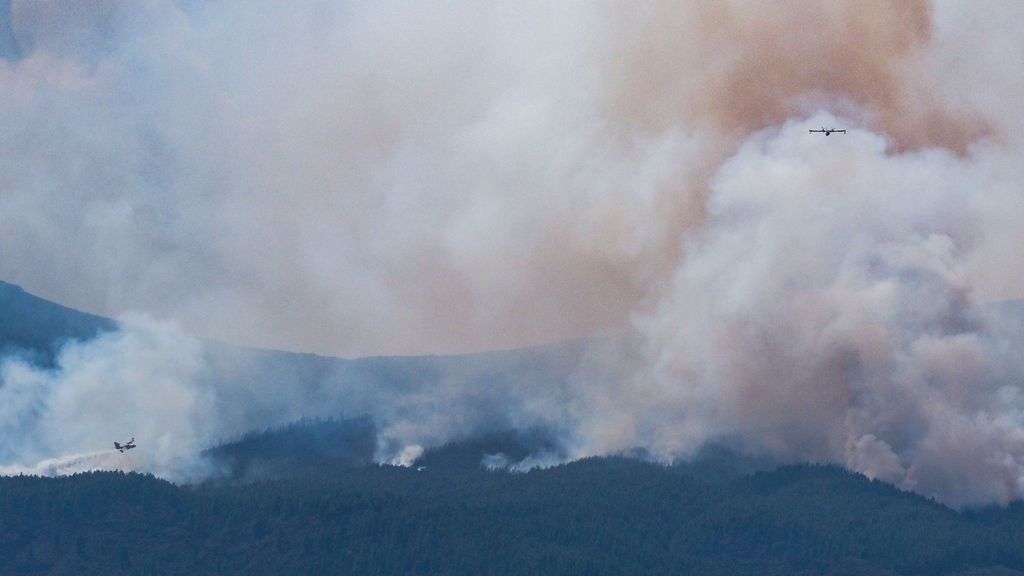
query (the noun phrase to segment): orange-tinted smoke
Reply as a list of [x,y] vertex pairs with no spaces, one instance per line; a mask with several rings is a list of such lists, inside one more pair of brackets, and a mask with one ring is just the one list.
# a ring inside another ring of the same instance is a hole
[[959,152],[987,130],[985,122],[975,115],[954,110],[934,97],[932,87],[922,68],[932,37],[932,10],[930,2],[883,0],[820,2],[813,0],[788,0],[781,2],[770,1],[662,3],[633,11],[624,32],[635,42],[613,42],[616,86],[609,105],[630,127],[649,130],[673,122],[710,127],[737,138],[819,108],[857,117],[869,128],[889,135],[899,150],[938,145]]

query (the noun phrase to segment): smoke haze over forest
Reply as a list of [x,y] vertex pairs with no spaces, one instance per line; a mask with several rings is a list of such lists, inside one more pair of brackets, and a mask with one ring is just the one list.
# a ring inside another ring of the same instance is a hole
[[[65,305],[126,320],[125,330],[64,349],[54,370],[11,357],[2,364],[0,431],[39,439],[17,454],[1,454],[0,463],[19,466],[96,449],[91,433],[116,398],[137,409],[137,434],[161,439],[142,467],[175,478],[197,474],[191,453],[224,434],[330,410],[370,414],[381,428],[381,460],[471,433],[487,421],[556,431],[564,459],[640,449],[661,462],[689,457],[710,441],[785,461],[828,461],[956,505],[1006,501],[1024,496],[1024,341],[1020,324],[988,303],[1024,297],[1024,116],[1018,112],[1024,97],[1024,6],[1017,2],[890,1],[468,3],[13,0],[0,12],[0,278]],[[338,378],[323,378],[316,394],[297,394],[254,381],[252,405],[224,411],[242,391],[225,388],[219,375],[246,370],[213,366],[200,337],[242,345],[343,356],[459,354],[594,337],[565,379],[487,387],[461,374],[415,389],[338,388]],[[846,135],[808,134],[820,126],[847,128]]]

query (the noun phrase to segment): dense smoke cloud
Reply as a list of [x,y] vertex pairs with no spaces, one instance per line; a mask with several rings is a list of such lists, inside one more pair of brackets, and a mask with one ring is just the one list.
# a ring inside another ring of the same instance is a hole
[[[946,498],[1010,499],[1024,490],[1024,441],[1020,341],[973,302],[967,258],[985,233],[976,205],[989,192],[978,189],[976,177],[993,159],[959,158],[942,149],[891,155],[880,137],[856,130],[840,141],[822,147],[800,122],[750,139],[720,170],[712,184],[707,223],[688,237],[685,262],[676,273],[671,296],[637,323],[650,339],[649,390],[640,396],[680,425],[668,435],[658,428],[640,441],[671,457],[690,453],[708,438],[731,437],[747,449],[765,451],[787,458],[842,462],[861,472]],[[1012,193],[1021,174],[1005,156],[1004,181],[987,183],[995,197]]]
[[12,31],[25,55],[1,64],[3,188],[0,276],[57,301],[109,315],[138,309],[179,320],[192,332],[239,343],[336,354],[451,352],[507,347],[623,328],[632,313],[657,301],[680,259],[679,236],[702,219],[707,178],[750,132],[829,108],[891,137],[898,149],[940,144],[960,152],[995,122],[957,86],[944,87],[941,62],[927,5],[918,3],[652,4],[641,9],[615,5],[401,6],[384,3],[270,3],[70,2],[12,2]]
[[[168,325],[141,318],[125,318],[123,330],[100,336],[86,343],[71,343],[62,349],[57,367],[49,371],[13,357],[0,364],[0,403],[3,407],[0,429],[5,442],[0,447],[0,462],[17,461],[13,466],[0,467],[0,473],[34,472],[48,474],[96,469],[139,469],[175,479],[194,477],[205,471],[195,469],[197,452],[206,446],[200,443],[224,425],[216,416],[216,390],[211,386],[201,386],[199,379],[207,369],[201,343]],[[127,442],[127,431],[147,441],[147,450],[121,453],[113,450],[113,441]],[[95,452],[97,447],[110,447],[106,452]]]
[[[640,351],[592,350],[573,377],[555,387],[482,392],[457,377],[438,389],[348,392],[383,424],[382,458],[463,434],[495,415],[510,425],[556,427],[569,457],[642,448],[658,459],[686,458],[710,440],[781,458],[832,461],[954,503],[1004,501],[1024,493],[1024,449],[1018,332],[979,303],[1022,296],[1024,118],[1015,111],[1024,94],[1019,4],[1011,2],[749,2],[616,4],[400,5],[387,3],[93,2],[13,1],[9,27],[19,49],[0,63],[0,277],[63,303],[110,315],[134,309],[177,320],[190,332],[242,344],[348,355],[475,351],[608,333],[636,333]],[[274,398],[249,411],[217,413],[234,430],[341,400],[327,385],[316,394]],[[169,388],[213,395],[187,353],[178,367],[156,364]],[[203,418],[190,407],[187,419],[163,424],[204,438],[218,435],[188,428]],[[3,390],[18,378],[46,377],[10,363]],[[849,127],[847,135],[807,135],[819,125]],[[60,376],[74,379],[73,361]]]

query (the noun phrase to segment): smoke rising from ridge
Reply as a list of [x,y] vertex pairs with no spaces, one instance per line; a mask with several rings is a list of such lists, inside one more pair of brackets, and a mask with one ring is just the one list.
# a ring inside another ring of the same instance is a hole
[[[110,315],[133,309],[175,319],[191,332],[243,344],[336,354],[447,353],[510,347],[594,334],[636,332],[641,352],[593,351],[572,379],[551,389],[477,390],[458,377],[441,389],[352,393],[385,427],[382,445],[395,455],[411,445],[434,446],[497,415],[511,425],[556,427],[569,457],[643,448],[660,459],[686,457],[710,440],[788,459],[828,460],[955,503],[1009,500],[1024,492],[1024,400],[1020,399],[1019,333],[977,304],[1024,294],[1022,169],[1024,119],[1016,110],[1024,94],[1019,4],[1006,2],[761,2],[443,6],[378,3],[99,2],[13,1],[10,26],[22,56],[0,65],[0,277],[63,303]],[[323,397],[272,398],[258,409],[198,418],[211,393],[201,353],[189,348],[178,366],[152,359],[169,389],[196,396],[167,427],[205,439],[217,435],[191,426],[238,428],[309,411]],[[846,136],[808,135],[821,124],[848,127]],[[79,370],[67,363],[58,389]]]

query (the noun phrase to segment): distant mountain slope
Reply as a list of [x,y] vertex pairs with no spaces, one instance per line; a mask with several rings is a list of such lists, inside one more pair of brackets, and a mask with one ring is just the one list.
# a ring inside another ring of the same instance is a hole
[[[500,421],[461,441],[428,451],[410,469],[373,465],[376,431],[371,418],[338,418],[330,415],[250,433],[206,452],[225,472],[213,482],[179,487],[146,475],[98,473],[59,478],[0,477],[0,574],[159,574],[182,573],[255,574],[722,574],[1024,576],[1024,505],[964,513],[834,467],[794,466],[766,472],[767,463],[741,459],[712,448],[692,462],[665,467],[625,458],[594,458],[517,475],[483,468],[485,456],[510,463],[552,448],[544,432],[505,432]],[[227,403],[256,407],[245,422],[271,422],[273,414],[261,415],[258,393],[283,386],[301,406],[318,406],[326,381],[347,390],[382,389],[397,396],[458,377],[482,389],[509,389],[525,383],[570,378],[586,346],[581,341],[559,345],[467,356],[341,359],[207,343],[205,353]],[[10,284],[0,283],[0,347],[51,362],[61,343],[117,329],[117,323],[39,299]],[[987,312],[1006,318],[1023,308],[1012,303],[988,306]]]
[[204,453],[221,471],[220,479],[235,481],[248,481],[296,477],[327,469],[343,470],[372,464],[375,450],[376,429],[368,418],[351,419],[302,420],[277,429],[250,433],[239,439],[208,450]]
[[594,458],[521,475],[439,464],[422,469],[371,466],[310,472],[284,481],[178,487],[146,475],[98,473],[59,478],[0,478],[0,574],[165,574],[180,573],[255,574],[442,574],[541,575],[545,574],[844,575],[981,575],[1022,576],[1024,568],[1024,506],[961,514],[918,496],[833,467],[793,466],[721,484],[706,483],[664,467],[621,458]]
[[[576,372],[589,341],[579,340],[552,345],[497,352],[449,356],[335,358],[308,354],[240,347],[206,340],[202,345],[202,371],[196,375],[196,384],[215,390],[216,411],[222,418],[210,441],[215,443],[252,432],[276,429],[303,418],[326,420],[375,416],[410,405],[410,398],[423,400],[423,391],[474,390],[473,421],[451,435],[456,438],[471,432],[488,433],[505,430],[510,426],[502,417],[505,395],[522,394],[524,390],[558,390]],[[53,366],[62,345],[70,340],[85,340],[118,328],[118,322],[81,312],[40,299],[11,284],[0,282],[0,356],[15,353],[43,366]],[[278,445],[251,436],[247,442],[216,454],[228,459],[229,476],[269,473],[271,477],[294,466],[295,462],[281,461]],[[316,442],[281,437],[280,441],[295,442],[305,447],[317,446]],[[365,448],[364,439],[346,438]],[[433,403],[445,411],[457,407]],[[310,431],[297,428],[292,431],[300,435]],[[278,453],[256,454],[264,448]],[[322,453],[333,459],[340,454]]]
[[11,0],[0,0],[0,59],[5,59],[13,61],[18,59],[21,55],[21,50],[13,34],[12,25]]
[[0,281],[0,355],[16,351],[28,354],[42,363],[51,364],[61,344],[72,339],[87,340],[102,332],[115,330],[118,325],[115,321],[65,307],[32,295],[15,285]]

